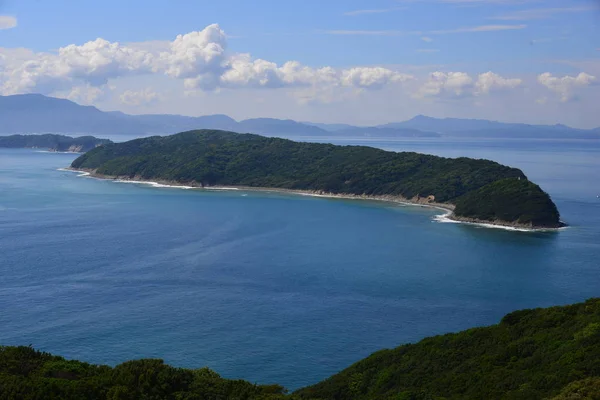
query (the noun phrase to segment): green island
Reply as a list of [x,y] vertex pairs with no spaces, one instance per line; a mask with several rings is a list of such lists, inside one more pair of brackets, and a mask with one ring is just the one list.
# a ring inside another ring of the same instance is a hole
[[285,139],[213,130],[198,130],[162,137],[157,136],[120,143],[111,143],[95,148],[73,161],[71,168],[89,172],[98,177],[160,182],[204,187],[223,186],[276,189],[337,196],[369,198],[431,205],[453,210],[452,217],[458,220],[533,228],[557,228],[562,226],[558,210],[548,195],[540,187],[529,181],[521,170],[505,166],[492,161],[467,158],[447,158],[410,152],[397,153],[364,146],[343,146],[328,144],[296,142]]
[[225,399],[250,400],[440,400],[447,399],[600,400],[600,299],[590,299],[585,302],[567,306],[516,311],[507,315],[496,325],[427,338],[415,344],[406,344],[394,349],[379,351],[318,384],[289,393],[280,385],[258,385],[246,381],[226,379],[206,368],[186,369],[170,366],[158,359],[145,359],[125,362],[114,367],[69,360],[27,347],[0,347],[0,399],[31,400],[35,399],[162,400],[221,400]]
[[0,136],[0,148],[35,148],[46,149],[50,151],[63,152],[86,152],[95,148],[101,145],[112,143],[109,139],[101,139],[91,136],[73,137],[55,134],[43,134],[41,135],[22,135]]

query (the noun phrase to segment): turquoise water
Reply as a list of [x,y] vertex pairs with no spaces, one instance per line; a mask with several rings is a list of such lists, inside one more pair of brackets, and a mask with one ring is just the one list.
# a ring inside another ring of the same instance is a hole
[[[439,211],[374,202],[326,199],[268,193],[169,189],[96,180],[56,169],[69,165],[75,155],[0,149],[0,344],[23,344],[90,362],[115,364],[132,358],[157,357],[175,365],[189,367],[209,366],[224,376],[264,383],[278,382],[292,389],[319,381],[378,349],[393,347],[431,335],[497,322],[505,313],[520,308],[565,304],[600,295],[600,168],[600,143],[589,141],[417,141],[359,142],[392,150],[410,150],[442,155],[490,158],[520,168],[553,196],[570,228],[557,233],[523,233],[432,221]],[[337,139],[340,144],[358,143]]]

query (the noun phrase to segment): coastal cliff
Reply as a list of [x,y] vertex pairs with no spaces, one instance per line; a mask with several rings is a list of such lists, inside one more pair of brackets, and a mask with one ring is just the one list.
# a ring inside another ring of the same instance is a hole
[[498,224],[508,224],[531,228],[558,228],[562,225],[558,211],[547,193],[527,179],[522,171],[487,160],[464,158],[453,159],[408,152],[398,153],[362,146],[339,146],[328,144],[294,142],[290,140],[211,130],[199,130],[163,137],[153,137],[102,146],[83,155],[72,163],[71,168],[88,171],[99,177],[149,181],[161,181],[190,186],[204,187],[229,186],[319,193],[335,196],[383,199],[439,206],[453,211],[451,218]]
[[52,134],[43,134],[41,135],[22,135],[0,136],[0,148],[35,148],[58,152],[70,152],[79,153],[88,151],[105,144],[112,143],[109,139],[101,139],[91,136],[74,137]]

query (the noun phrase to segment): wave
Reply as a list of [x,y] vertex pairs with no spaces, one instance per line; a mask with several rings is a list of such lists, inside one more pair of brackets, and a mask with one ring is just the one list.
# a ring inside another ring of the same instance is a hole
[[75,173],[78,174],[77,177],[85,177],[90,175],[90,173],[88,172],[74,170],[66,168],[58,168],[57,170],[59,171]]
[[37,150],[34,152],[39,153],[44,153],[63,154],[84,154],[80,152],[64,151],[59,151],[41,150]]
[[527,232],[533,233],[542,232],[554,232],[558,230],[563,230],[569,228],[566,226],[559,228],[546,228],[548,229],[540,228],[530,229],[528,228],[516,227],[486,223],[460,221],[450,218],[451,212],[447,212],[447,213],[434,216],[433,219],[434,222],[443,223],[464,224],[478,227],[500,229],[508,231]]
[[[450,218],[452,211],[436,205],[426,204],[417,204],[405,201],[370,198],[357,198],[356,196],[346,195],[327,194],[309,193],[301,191],[287,190],[279,190],[275,188],[248,188],[226,187],[199,187],[180,185],[165,184],[152,181],[118,180],[110,180],[117,183],[136,184],[151,186],[155,188],[169,188],[189,190],[190,189],[195,189],[219,191],[240,191],[238,190],[251,191],[270,192],[314,197],[329,198],[355,199],[362,200],[382,200],[391,202],[401,206],[407,206],[432,208],[445,211],[443,214],[436,215],[432,218],[432,222],[443,223],[464,224],[478,227],[498,229],[516,232],[553,232],[568,228],[568,226],[557,228],[550,228],[544,229],[536,228],[534,229],[485,223],[461,221]],[[90,173],[63,168],[57,170],[78,173],[77,177],[87,177],[94,178]],[[107,180],[103,178],[96,178],[94,179]]]
[[236,191],[241,190],[240,188],[232,187],[205,187],[202,189],[209,190],[220,190],[224,191],[227,190]]
[[147,185],[156,188],[166,188],[187,189],[197,189],[196,187],[180,185],[172,185],[162,184],[157,182],[147,181],[141,181],[121,180],[113,180],[113,182],[119,183],[136,184]]

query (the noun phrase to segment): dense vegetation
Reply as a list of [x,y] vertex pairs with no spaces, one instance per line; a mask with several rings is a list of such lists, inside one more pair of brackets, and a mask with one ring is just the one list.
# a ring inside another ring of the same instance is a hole
[[418,343],[378,352],[319,384],[300,390],[297,394],[303,399],[412,399],[416,400],[451,399],[519,399],[528,400],[552,398],[561,399],[600,399],[600,299],[594,299],[587,302],[564,307],[517,311],[505,316],[498,325],[428,338]]
[[496,221],[513,221],[525,225],[555,227],[559,217],[559,213],[555,205],[547,194],[537,185],[527,180],[510,178],[494,182],[467,194],[457,199],[456,204],[455,214],[467,218],[475,218],[479,220]]
[[27,347],[0,347],[0,400],[66,399],[131,400],[222,400],[226,399],[253,400],[365,400],[369,399],[386,400],[513,399],[600,400],[600,299],[591,299],[584,303],[563,307],[517,311],[506,315],[498,325],[427,338],[418,343],[378,352],[322,382],[289,395],[279,385],[256,385],[245,381],[225,379],[207,368],[193,370],[172,367],[154,359],[131,361],[112,367],[72,361]]
[[[170,136],[139,139],[123,143],[111,144],[94,149],[73,162],[72,167],[93,170],[102,175],[172,181],[205,186],[228,185],[308,190],[359,195],[389,195],[407,198],[435,196],[435,202],[452,202],[491,183],[508,178],[527,180],[520,170],[489,161],[466,158],[453,159],[408,152],[398,153],[362,146],[339,146],[327,144],[293,142],[289,140],[220,131],[203,130],[186,132]],[[545,203],[537,202],[540,196],[547,197],[547,203],[556,209],[547,194],[539,190],[538,194],[530,190],[534,203],[525,192],[518,199],[535,207],[527,207],[528,217],[537,222],[536,206],[543,207]],[[499,215],[510,215],[513,221],[523,217],[518,208],[509,212],[499,211]],[[504,208],[503,204],[496,202],[493,207]],[[548,210],[540,209],[545,219]]]
[[92,136],[86,136],[73,138],[68,136],[52,134],[43,134],[41,135],[22,135],[0,136],[0,147],[9,148],[41,148],[53,151],[64,151],[85,152],[101,145],[111,143],[111,141],[106,139],[99,139]]
[[152,359],[139,360],[126,362],[113,368],[101,365],[94,365],[77,361],[69,361],[57,356],[37,351],[30,347],[0,347],[0,400],[31,400],[53,399],[84,400],[177,400],[232,399],[247,400],[254,399],[273,400],[283,398],[283,388],[277,385],[256,385],[240,380],[226,380],[207,368],[195,370],[177,368],[164,364],[162,360]]

